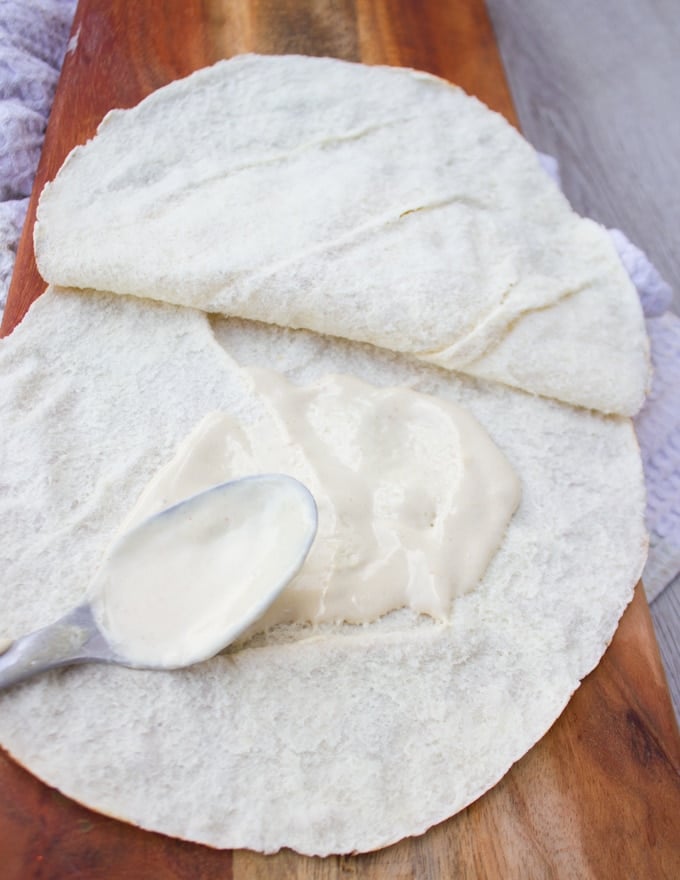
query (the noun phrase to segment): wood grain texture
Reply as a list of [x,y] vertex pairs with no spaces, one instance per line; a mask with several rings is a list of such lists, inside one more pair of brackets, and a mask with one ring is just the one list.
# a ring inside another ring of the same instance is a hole
[[[286,851],[269,857],[247,852],[220,852],[151,834],[88,811],[37,781],[5,755],[0,755],[0,861],[2,880],[151,877],[155,880],[286,878],[413,878],[458,877],[549,878],[680,877],[680,744],[644,597],[639,588],[602,663],[586,680],[552,730],[492,790],[466,810],[422,836],[372,854],[311,860]],[[129,106],[158,86],[222,56],[249,50],[318,52],[377,63],[406,64],[426,69],[459,83],[513,119],[509,95],[481,0],[445,3],[434,0],[358,0],[335,3],[325,0],[286,0],[282,3],[238,0],[183,0],[129,4],[123,0],[82,0],[73,26],[79,45],[67,58],[57,93],[3,326],[9,332],[42,289],[32,261],[31,230],[37,192],[54,174],[71,147],[91,136],[104,112],[113,106]]]
[[[677,183],[680,167],[680,7],[678,0],[573,0],[569,3],[556,3],[552,0],[487,0],[524,134],[535,146],[559,158],[565,192],[579,212],[621,229],[646,251],[674,289],[674,311],[680,315],[680,187]],[[652,613],[677,715],[680,719],[680,577],[668,588],[669,594],[652,602]]]
[[135,880],[231,880],[232,853],[218,851],[145,831],[93,812],[66,798],[57,791],[45,785],[7,757],[5,753],[0,753],[0,877],[4,880]]

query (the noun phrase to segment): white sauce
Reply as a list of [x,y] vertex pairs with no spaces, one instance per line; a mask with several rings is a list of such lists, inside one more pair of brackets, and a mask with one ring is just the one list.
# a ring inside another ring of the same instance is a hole
[[[442,619],[449,615],[453,599],[476,586],[496,550],[520,499],[520,483],[506,459],[476,420],[462,408],[441,399],[404,388],[377,388],[350,376],[328,376],[312,387],[297,387],[272,371],[248,370],[258,394],[269,409],[276,427],[239,424],[227,414],[208,415],[181,446],[173,460],[152,480],[124,525],[126,529],[165,507],[211,485],[247,473],[285,471],[310,488],[319,509],[318,537],[302,570],[247,633],[251,635],[279,623],[368,622],[402,606]],[[131,614],[154,615],[160,600],[157,595],[141,608],[138,602]],[[255,535],[250,534],[233,554],[248,557]],[[187,595],[181,614],[188,614],[196,596]],[[149,578],[157,562],[155,554],[149,557]]]
[[265,475],[214,488],[200,497],[173,508],[123,535],[114,545],[90,591],[89,598],[97,624],[118,654],[135,664],[166,667],[184,666],[214,655],[237,636],[262,613],[283,585],[295,574],[313,538],[316,519],[313,499],[297,481],[276,475]]

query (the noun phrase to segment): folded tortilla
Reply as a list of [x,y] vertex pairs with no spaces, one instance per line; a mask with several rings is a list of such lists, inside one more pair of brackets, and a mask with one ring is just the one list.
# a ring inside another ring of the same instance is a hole
[[440,79],[410,70],[354,64],[326,58],[244,56],[223,62],[162,88],[131,110],[109,112],[92,141],[75,149],[40,199],[35,235],[37,263],[44,278],[53,284],[130,294],[370,343],[453,369],[600,411],[631,415],[641,407],[648,378],[647,342],[638,298],[603,228],[577,216],[539,166],[533,150],[503,118]]
[[0,636],[14,637],[52,621],[79,601],[118,525],[151,475],[204,414],[217,408],[266,426],[266,415],[241,373],[238,364],[274,367],[297,383],[310,383],[326,372],[347,372],[378,385],[403,384],[456,401],[470,410],[508,457],[522,481],[522,503],[479,587],[456,601],[450,622],[443,624],[401,610],[369,626],[283,627],[193,668],[164,673],[91,665],[49,673],[0,694],[0,741],[15,758],[48,783],[93,808],[146,828],[219,847],[246,847],[271,853],[284,845],[308,854],[366,851],[423,831],[459,810],[486,791],[548,730],[585,674],[595,666],[609,642],[642,568],[646,542],[642,523],[644,496],[638,451],[630,420],[591,412],[450,372],[369,346],[243,321],[211,320],[200,312],[127,297],[48,290],[10,337],[0,342],[0,391],[6,428],[0,452],[3,576],[0,580]]

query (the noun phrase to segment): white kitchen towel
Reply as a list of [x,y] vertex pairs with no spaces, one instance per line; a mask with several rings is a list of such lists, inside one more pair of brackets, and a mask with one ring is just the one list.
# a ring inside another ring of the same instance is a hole
[[[4,307],[18,242],[59,72],[65,52],[76,0],[0,0],[0,311]],[[647,524],[650,535],[650,556],[642,578],[651,601],[680,571],[680,318],[668,311],[671,301],[671,290],[644,254],[618,230],[610,230],[612,240],[640,296],[647,323],[655,372],[651,392],[643,411],[636,417],[636,427],[641,446],[648,494]],[[539,155],[546,170],[559,185],[559,168],[555,158]]]
[[680,573],[680,317],[668,311],[657,317],[649,317],[646,322],[651,344],[651,350],[654,373],[651,392],[642,411],[634,420],[642,452],[647,492],[647,525],[650,536],[650,550],[643,576],[643,582],[650,602]]
[[[646,523],[650,538],[650,551],[642,578],[648,599],[652,601],[680,572],[680,318],[669,311],[672,301],[672,290],[644,253],[618,229],[610,229],[609,234],[623,264],[638,292],[644,313],[650,342],[653,371],[652,386],[644,407],[635,419],[635,426],[642,453],[647,493]],[[559,167],[554,157],[539,153],[539,158],[546,172],[560,185]]]
[[30,192],[42,145],[44,135],[76,5],[76,0],[0,0],[0,311],[4,306],[15,259],[17,244],[26,213]]

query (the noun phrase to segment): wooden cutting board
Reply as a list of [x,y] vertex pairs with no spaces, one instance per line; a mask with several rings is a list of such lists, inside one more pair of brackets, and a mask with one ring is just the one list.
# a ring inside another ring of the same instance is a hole
[[[132,878],[218,880],[250,878],[423,878],[643,878],[680,877],[680,742],[644,594],[640,585],[601,664],[584,682],[553,729],[492,790],[466,810],[423,835],[369,855],[310,859],[287,851],[268,857],[244,851],[222,852],[152,834],[89,811],[42,784],[0,751],[0,875],[2,880]],[[70,149],[93,135],[100,120],[109,108],[130,106],[161,85],[226,56],[245,51],[322,55],[425,69],[459,84],[517,123],[483,0],[149,0],[81,0],[55,101],[2,327],[9,333],[44,287],[34,267],[32,229],[37,199],[44,182],[52,178]]]

